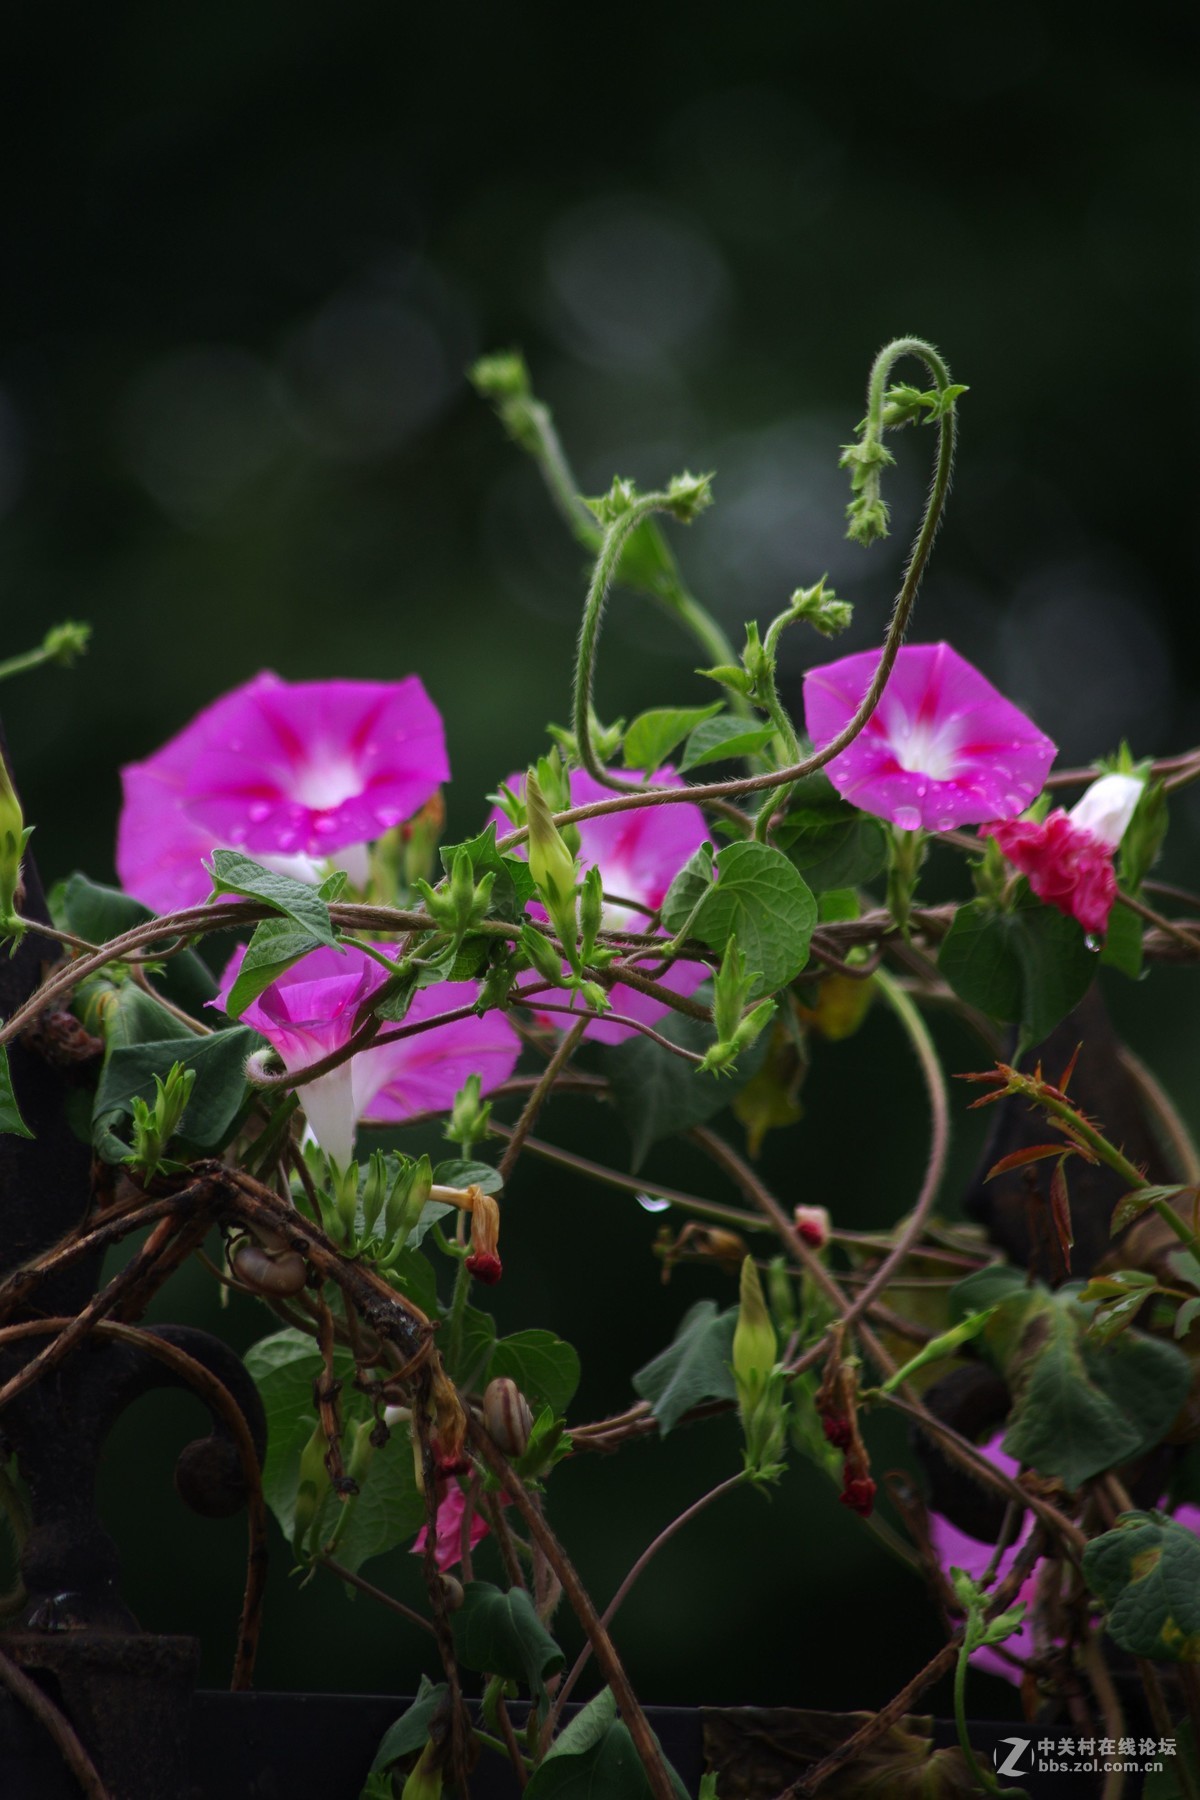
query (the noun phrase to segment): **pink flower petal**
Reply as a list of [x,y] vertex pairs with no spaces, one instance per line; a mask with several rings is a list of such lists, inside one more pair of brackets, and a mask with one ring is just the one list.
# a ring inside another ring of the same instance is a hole
[[[508,1079],[517,1063],[521,1045],[513,1028],[500,1012],[494,1010],[440,1026],[364,1052],[356,1060],[355,1088],[360,1115],[378,1122],[395,1123],[422,1112],[447,1109],[469,1076],[479,1074],[483,1093],[489,1092]],[[475,983],[445,983],[417,992],[404,1021],[406,1025],[474,1003],[478,993]]]
[[[447,1481],[444,1494],[438,1505],[436,1525],[435,1560],[440,1571],[448,1572],[461,1562],[462,1538],[462,1524],[465,1507],[465,1493],[456,1481]],[[490,1533],[490,1528],[477,1509],[473,1514],[470,1527],[470,1545],[472,1549]],[[411,1554],[424,1553],[429,1529],[423,1526],[411,1546]],[[499,1504],[509,1504],[508,1495],[499,1494]]]
[[125,801],[118,834],[117,865],[125,890],[161,910],[202,902],[211,886],[200,864],[215,847],[232,847],[308,879],[317,879],[318,864],[339,850],[373,841],[415,813],[449,774],[441,720],[418,677],[395,683],[336,681],[289,684],[266,671],[209,707],[152,757],[123,769]]
[[[1016,816],[1039,794],[1056,751],[1053,742],[950,647],[944,644],[902,646],[878,707],[861,734],[825,767],[833,786],[851,803],[904,829],[946,830],[962,824]],[[804,682],[805,715],[808,732],[817,748],[829,743],[852,719],[878,666],[879,652],[867,651],[809,671]]]
[[[644,912],[618,904],[622,898],[654,911],[662,904],[673,878],[710,834],[702,811],[689,803],[602,815],[579,823],[581,870],[598,863],[606,892],[615,898],[605,909],[605,928],[644,932],[648,923]],[[670,1011],[669,1006],[627,985],[618,983],[609,991],[613,1011],[650,1025]],[[692,994],[710,972],[702,963],[678,962],[660,974],[656,963],[648,962],[644,972],[681,997]],[[570,771],[571,805],[579,806],[610,797],[613,792],[582,769]],[[588,1026],[589,1039],[611,1045],[636,1035],[632,1027],[599,1020]],[[653,786],[682,786],[682,779],[667,765],[649,779]],[[540,1013],[539,1022],[559,1030],[569,1023],[561,1013]],[[523,776],[514,774],[506,785],[523,794]],[[508,828],[508,821],[497,810],[491,816],[501,832]],[[547,915],[541,905],[532,902],[529,911],[542,919]],[[553,996],[567,1003],[569,995]]]
[[1009,821],[983,826],[980,836],[993,836],[1006,858],[1028,878],[1031,889],[1041,899],[1069,917],[1075,918],[1089,935],[1104,936],[1118,891],[1112,851],[1100,838],[1074,824],[1064,809],[1056,808],[1043,822]]
[[[383,1122],[398,1122],[420,1111],[448,1109],[469,1074],[479,1073],[486,1094],[510,1076],[520,1054],[520,1040],[502,1015],[490,1011],[356,1054],[350,1061],[348,1077],[340,1068],[300,1088],[300,1095],[309,1123],[323,1148],[344,1164],[351,1155],[354,1123],[366,1115]],[[276,1049],[290,1073],[303,1069],[348,1043],[364,1004],[387,979],[386,970],[359,948],[348,944],[343,951],[322,947],[297,962],[245,1009],[241,1017]],[[447,983],[416,993],[405,1023],[415,1022],[473,1003],[478,993],[474,983]],[[215,1007],[225,1006],[246,953],[239,948],[225,969]],[[380,947],[394,957],[394,947]]]

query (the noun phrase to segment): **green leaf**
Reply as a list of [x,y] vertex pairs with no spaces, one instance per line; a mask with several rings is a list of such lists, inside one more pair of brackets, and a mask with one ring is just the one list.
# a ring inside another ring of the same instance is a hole
[[320,944],[336,947],[337,939],[329,918],[328,904],[321,898],[317,889],[292,877],[272,871],[234,850],[218,849],[212,852],[211,868],[215,894],[234,894],[260,902],[288,918],[307,932]]
[[1132,979],[1138,979],[1142,973],[1144,925],[1141,918],[1122,902],[1118,901],[1113,907],[1100,961],[1105,965],[1114,967]]
[[[118,889],[97,883],[76,871],[55,891],[55,922],[92,943],[99,944],[119,936],[154,917],[150,909]],[[172,956],[163,966],[161,973],[151,975],[177,1004],[195,1012],[216,994],[216,983],[201,957],[190,950]]]
[[1078,923],[1026,893],[1011,913],[1002,913],[980,900],[961,906],[938,954],[938,969],[960,998],[1001,1022],[1020,1024],[1019,1054],[1042,1041],[1086,993],[1095,975],[1097,962]]
[[531,1329],[507,1336],[496,1344],[488,1370],[488,1381],[504,1376],[512,1379],[535,1411],[549,1406],[557,1416],[564,1414],[579,1384],[581,1369],[578,1355],[572,1346],[547,1330]]
[[707,1399],[735,1400],[736,1390],[732,1369],[733,1337],[739,1315],[736,1306],[720,1313],[712,1298],[698,1301],[683,1318],[672,1344],[634,1375],[632,1384],[637,1395],[649,1401],[664,1437],[687,1410]]
[[720,701],[706,707],[681,709],[662,708],[645,712],[633,721],[625,735],[623,752],[624,766],[648,773],[656,772],[676,746],[698,727],[721,711]]
[[1053,1294],[1040,1286],[1000,1300],[979,1342],[997,1363],[1014,1396],[1004,1447],[1006,1453],[1032,1465],[1041,1475],[1058,1476],[1073,1490],[1087,1479],[1152,1448],[1166,1434],[1191,1384],[1189,1360],[1174,1345],[1129,1330],[1105,1346],[1087,1336],[1089,1314],[1069,1288]]
[[834,797],[825,805],[806,805],[789,812],[773,831],[774,841],[803,875],[814,893],[863,886],[880,874],[887,864],[888,848],[886,835],[880,823]]
[[478,1161],[453,1158],[442,1162],[433,1169],[433,1184],[464,1189],[473,1184],[481,1188],[484,1193],[497,1194],[502,1191],[503,1181],[495,1167]]
[[306,927],[298,926],[292,919],[272,919],[259,922],[247,947],[239,972],[229,995],[225,1010],[229,1017],[237,1019],[256,998],[294,963],[321,946],[319,940]]
[[496,847],[497,826],[492,820],[478,836],[461,844],[443,847],[440,852],[443,865],[447,873],[451,872],[455,856],[460,849],[466,849],[471,857],[477,883],[484,873],[492,872],[495,877],[488,907],[489,915],[513,921],[524,912],[527,901],[535,894],[536,886],[526,860],[522,857],[500,852]]
[[728,713],[699,725],[690,735],[679,768],[683,773],[707,764],[752,756],[764,748],[775,735],[774,726],[748,727],[746,722]]
[[[263,1495],[289,1541],[293,1535],[301,1453],[318,1423],[313,1388],[325,1366],[311,1336],[289,1328],[257,1342],[246,1354],[245,1363],[259,1389],[267,1419],[268,1447],[263,1472]],[[337,1545],[337,1560],[355,1572],[368,1559],[410,1541],[426,1522],[424,1497],[418,1492],[408,1430],[394,1429],[387,1444],[374,1453],[357,1498],[345,1503],[330,1491],[323,1498],[315,1527],[321,1541],[329,1539],[344,1504],[353,1507]],[[334,1352],[334,1377],[344,1383],[341,1408],[347,1429],[373,1416],[368,1398],[353,1389],[354,1355],[341,1345]]]
[[[632,1168],[639,1168],[653,1142],[716,1117],[760,1068],[767,1053],[769,1034],[763,1033],[751,1047],[740,1055],[733,1078],[698,1073],[695,1066],[641,1035],[598,1052],[601,1065],[610,1082],[620,1117],[630,1135]],[[668,1040],[703,1055],[713,1043],[712,1026],[700,1021],[673,1014],[655,1027]]]
[[12,1083],[7,1045],[0,1045],[0,1134],[17,1135],[31,1140],[35,1135],[25,1123],[19,1111]]
[[[525,1790],[529,1800],[651,1800],[652,1791],[627,1727],[616,1716],[616,1705],[608,1687],[595,1696],[557,1737]],[[676,1772],[667,1764],[672,1786],[679,1800],[687,1800],[687,1791]]]
[[[467,1391],[481,1391],[490,1377],[490,1365],[496,1337],[496,1326],[491,1314],[481,1309],[468,1305],[463,1308],[461,1336],[456,1352],[449,1341],[441,1341],[440,1347],[448,1372],[457,1385]],[[444,1330],[443,1340],[449,1336]]]
[[705,842],[693,854],[672,881],[661,907],[661,920],[666,929],[674,934],[680,933],[687,924],[698,904],[713,884],[714,877],[712,844]]
[[456,1657],[465,1667],[517,1680],[540,1702],[544,1697],[545,1676],[558,1672],[564,1665],[564,1654],[539,1620],[528,1592],[522,1588],[503,1590],[490,1583],[472,1582],[465,1584],[463,1606],[453,1615],[452,1626]]
[[235,1027],[203,1037],[177,1037],[115,1048],[108,1057],[97,1090],[93,1114],[93,1139],[99,1153],[109,1160],[119,1160],[126,1148],[114,1131],[122,1118],[132,1113],[135,1096],[152,1104],[155,1096],[155,1075],[165,1079],[175,1061],[195,1071],[196,1079],[180,1128],[180,1137],[204,1152],[221,1149],[245,1101],[245,1060],[263,1041],[247,1027]]
[[746,969],[761,976],[751,997],[774,993],[788,983],[805,966],[817,914],[815,898],[801,876],[782,852],[754,841],[728,844],[716,857],[717,884],[701,901],[690,931],[721,953],[733,936],[746,957]]
[[382,1740],[371,1767],[371,1773],[381,1773],[402,1758],[418,1752],[427,1740],[433,1720],[449,1692],[448,1682],[432,1683],[422,1673],[417,1695],[405,1713],[389,1727]]
[[1084,1551],[1083,1571],[1088,1584],[1108,1609],[1107,1630],[1117,1645],[1131,1654],[1158,1660],[1200,1662],[1200,1542],[1193,1533],[1163,1514],[1134,1512],[1123,1515],[1114,1529],[1091,1541]]

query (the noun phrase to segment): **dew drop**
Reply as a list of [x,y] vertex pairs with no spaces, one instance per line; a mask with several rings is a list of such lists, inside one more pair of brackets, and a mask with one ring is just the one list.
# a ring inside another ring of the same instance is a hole
[[643,1193],[636,1196],[639,1205],[649,1213],[660,1213],[669,1209],[671,1203],[663,1198]]
[[231,843],[238,844],[244,842],[248,833],[244,826],[238,824],[231,827],[229,832],[229,836]]
[[1102,947],[1101,941],[1095,934],[1087,933],[1084,940],[1085,946],[1090,952],[1097,953],[1101,951]]
[[922,799],[927,795],[928,788],[926,782],[919,782],[916,787],[915,792],[918,798]]
[[897,808],[894,817],[894,822],[899,829],[910,831],[918,829],[922,823],[920,811],[914,807],[902,806]]
[[1009,791],[1005,796],[1005,805],[1017,812],[1024,810],[1026,803],[1026,798],[1021,794]]
[[336,829],[336,821],[324,812],[314,817],[312,821],[312,828],[318,835],[327,836]]
[[953,828],[955,821],[952,816],[944,814],[938,817],[936,823],[936,829],[939,831],[947,831]]
[[280,850],[287,852],[293,850],[298,840],[298,834],[294,831],[289,830],[281,833],[278,840]]
[[269,816],[271,809],[269,804],[260,801],[252,804],[249,808],[248,815],[252,823],[261,823]]

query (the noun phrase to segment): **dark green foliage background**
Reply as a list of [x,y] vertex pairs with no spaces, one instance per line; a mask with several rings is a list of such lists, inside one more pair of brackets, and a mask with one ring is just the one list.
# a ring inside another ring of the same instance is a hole
[[[1151,5],[1108,34],[1091,11],[1045,4],[815,7],[479,14],[364,4],[127,4],[18,9],[6,19],[0,347],[0,654],[22,650],[64,614],[95,621],[94,653],[74,675],[39,673],[3,693],[5,716],[44,871],[110,878],[120,763],[148,754],[211,697],[270,665],[289,678],[421,674],[448,721],[450,841],[479,829],[484,791],[538,751],[543,720],[564,717],[583,573],[529,470],[460,374],[482,349],[520,342],[592,492],[619,472],[655,482],[683,466],[717,469],[717,507],[678,541],[697,589],[733,633],[826,570],[859,611],[849,649],[877,640],[923,482],[928,436],[897,444],[896,539],[868,554],[842,542],[837,448],[858,418],[868,357],[897,331],[927,333],[968,384],[957,487],[914,635],[951,638],[1081,760],[1132,734],[1136,750],[1176,751],[1197,739],[1193,508],[1195,25]],[[880,1704],[938,1640],[932,1612],[807,1469],[796,1469],[771,1502],[739,1494],[673,1544],[624,1609],[620,1639],[647,1699]],[[629,1373],[660,1349],[696,1297],[734,1298],[723,1279],[684,1268],[664,1294],[649,1249],[654,1224],[628,1201],[523,1167],[507,1204],[500,1327],[552,1327],[583,1351],[579,1418],[627,1403]],[[893,1219],[916,1191],[924,1152],[919,1078],[892,1022],[881,1011],[858,1038],[818,1058],[798,1130],[769,1144],[764,1166],[786,1199],[826,1203],[856,1226]],[[238,1601],[241,1524],[192,1521],[169,1492],[183,1404],[155,1396],[115,1432],[103,1487],[124,1548],[127,1593],[148,1628],[201,1632],[210,1682],[227,1668]],[[717,1427],[555,1472],[553,1512],[601,1601],[651,1535],[738,1459],[734,1431]],[[422,1646],[400,1623],[321,1584],[299,1593],[279,1543],[260,1672],[264,1685],[415,1690]],[[643,604],[617,597],[599,670],[602,713],[708,702],[691,647]],[[1191,973],[1116,996],[1147,1054],[1186,1094],[1198,1060],[1182,1034],[1196,984]],[[200,1318],[243,1345],[269,1327],[242,1302],[220,1315],[198,1270],[161,1297],[157,1316]],[[656,1147],[648,1169],[680,1186],[706,1179],[698,1158]],[[547,1135],[583,1146],[588,1118],[562,1101],[543,1120]],[[953,1194],[978,1148],[956,1091]],[[399,1553],[366,1571],[414,1596],[418,1567]],[[1170,864],[1183,877],[1193,839],[1190,802],[1176,810]],[[942,1037],[952,1069],[973,1066],[979,1052],[952,1030]],[[829,654],[797,636],[787,679]],[[904,1455],[879,1432],[880,1467]]]

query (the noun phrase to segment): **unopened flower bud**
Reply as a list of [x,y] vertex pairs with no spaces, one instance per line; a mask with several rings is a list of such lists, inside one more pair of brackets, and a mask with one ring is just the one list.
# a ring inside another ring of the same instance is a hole
[[869,1476],[859,1475],[851,1475],[845,1479],[840,1498],[842,1504],[864,1517],[869,1517],[873,1510],[875,1496],[877,1491],[875,1482]]
[[484,1422],[489,1435],[497,1446],[507,1457],[516,1458],[523,1454],[529,1443],[533,1422],[532,1412],[524,1396],[510,1377],[496,1377],[488,1384],[483,1397]]
[[265,1295],[283,1297],[295,1295],[305,1287],[308,1277],[308,1268],[304,1258],[292,1250],[272,1251],[249,1240],[242,1240],[230,1253],[230,1264],[233,1275],[243,1285]]
[[460,1610],[465,1600],[465,1593],[461,1583],[456,1577],[443,1570],[440,1574],[440,1580],[447,1611],[452,1613]]
[[765,1393],[777,1353],[776,1333],[767,1308],[758,1271],[752,1259],[748,1255],[742,1262],[739,1313],[733,1340],[733,1370],[743,1416],[748,1416]]
[[502,1277],[502,1265],[498,1253],[498,1237],[500,1221],[500,1210],[495,1198],[474,1187],[469,1190],[473,1198],[470,1250],[465,1260],[466,1270],[486,1285],[495,1285]]
[[794,1210],[794,1221],[797,1235],[814,1250],[824,1249],[831,1235],[831,1222],[828,1210],[822,1206],[797,1205]]
[[1120,843],[1137,807],[1145,785],[1140,777],[1122,774],[1108,774],[1092,783],[1068,815],[1075,827],[1088,831],[1110,849],[1115,849]]

